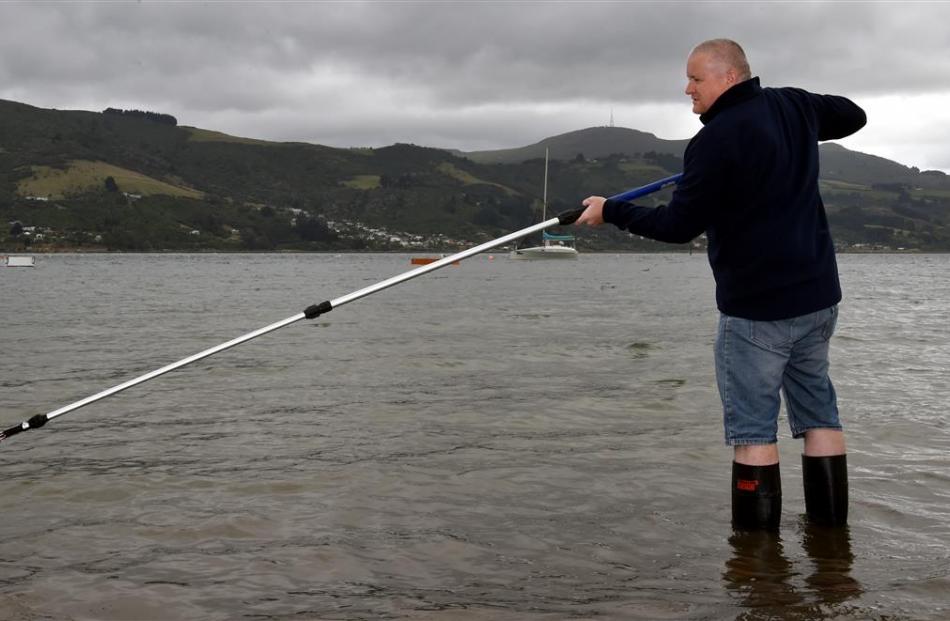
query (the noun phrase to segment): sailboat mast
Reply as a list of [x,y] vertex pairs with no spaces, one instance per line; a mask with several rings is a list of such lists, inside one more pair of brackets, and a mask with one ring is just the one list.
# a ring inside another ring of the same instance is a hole
[[548,166],[549,150],[547,147],[545,150],[545,161],[544,176],[543,199],[543,211],[542,222],[546,219],[547,188],[548,184]]

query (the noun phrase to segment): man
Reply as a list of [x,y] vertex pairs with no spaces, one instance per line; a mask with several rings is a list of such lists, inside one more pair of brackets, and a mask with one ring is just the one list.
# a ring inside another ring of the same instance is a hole
[[607,221],[633,233],[666,242],[686,243],[705,231],[708,239],[708,256],[716,282],[716,301],[721,314],[715,352],[717,381],[723,405],[726,444],[734,446],[732,512],[734,526],[739,529],[778,528],[781,509],[777,420],[783,391],[793,437],[804,437],[803,472],[807,515],[818,524],[841,525],[847,521],[846,447],[837,409],[835,392],[828,375],[828,341],[834,329],[841,294],[833,245],[818,187],[818,141],[847,137],[866,124],[865,112],[848,99],[791,88],[763,88],[752,75],[743,50],[736,42],[718,38],[699,44],[688,57],[686,91],[703,125],[685,150],[683,175],[668,205],[652,208],[591,196],[582,202],[586,209],[576,223],[595,226]]

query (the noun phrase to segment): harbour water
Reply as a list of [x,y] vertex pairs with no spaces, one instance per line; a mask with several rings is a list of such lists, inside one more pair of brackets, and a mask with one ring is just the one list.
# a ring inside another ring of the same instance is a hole
[[[583,255],[577,262],[520,262],[483,255],[289,327],[55,420],[0,443],[0,620],[447,619],[454,620],[641,619],[934,620],[950,618],[950,255],[845,255],[838,257],[845,296],[832,349],[832,370],[849,444],[851,518],[848,530],[825,531],[804,523],[798,444],[780,421],[784,508],[779,536],[735,536],[729,525],[730,449],[724,445],[711,356],[717,318],[710,267],[700,255]],[[407,254],[161,255],[38,255],[35,269],[0,271],[0,428],[49,411],[186,356],[411,268]]]

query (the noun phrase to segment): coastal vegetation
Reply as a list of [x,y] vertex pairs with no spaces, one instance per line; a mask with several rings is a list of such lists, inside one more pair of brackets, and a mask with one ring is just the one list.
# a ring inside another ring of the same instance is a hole
[[[540,220],[545,147],[551,151],[548,196],[548,214],[572,208],[586,195],[621,191],[679,172],[686,141],[667,141],[637,130],[608,127],[588,128],[515,149],[467,153],[406,144],[373,149],[340,149],[305,143],[281,143],[231,136],[214,130],[180,126],[174,117],[156,112],[108,110],[101,113],[44,109],[0,100],[0,251],[112,250],[127,251],[274,250],[338,251],[355,250],[453,250],[490,239]],[[942,172],[920,170],[828,143],[822,146],[822,190],[836,242],[845,250],[950,250],[950,180]],[[608,227],[580,233],[580,246],[587,251],[668,250],[676,247],[640,239]],[[669,199],[668,191],[649,198],[655,204]],[[704,240],[699,238],[689,247],[701,250]]]

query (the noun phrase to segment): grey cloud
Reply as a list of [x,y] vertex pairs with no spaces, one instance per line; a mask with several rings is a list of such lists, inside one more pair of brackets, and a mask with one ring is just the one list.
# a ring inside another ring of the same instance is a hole
[[[933,90],[935,70],[945,62],[950,5],[907,3],[901,11],[889,4],[537,3],[518,3],[186,4],[77,4],[6,5],[1,11],[22,17],[6,20],[5,44],[4,65],[19,57],[18,66],[6,67],[9,79],[27,79],[38,74],[55,80],[104,80],[120,83],[138,71],[148,71],[154,79],[177,81],[182,74],[202,68],[219,68],[222,79],[236,80],[242,68],[261,66],[297,73],[322,64],[344,65],[366,76],[423,85],[433,101],[446,104],[579,98],[596,92],[605,98],[634,98],[651,101],[676,99],[681,85],[685,56],[694,43],[712,36],[734,36],[746,47],[755,69],[771,82],[808,84],[817,89],[875,92],[899,89]],[[32,24],[32,45],[22,39],[20,23]]]
[[533,2],[171,3],[0,3],[0,97],[17,97],[29,104],[66,108],[82,103],[144,107],[174,114],[187,125],[219,120],[230,125],[210,127],[264,138],[313,140],[330,144],[378,144],[391,137],[444,138],[444,142],[479,141],[472,148],[501,145],[532,130],[549,136],[554,119],[524,112],[532,106],[560,106],[567,110],[591,109],[591,118],[602,118],[609,105],[669,104],[679,106],[690,120],[684,95],[685,56],[696,42],[721,35],[734,38],[744,45],[754,69],[766,85],[798,85],[812,90],[864,97],[889,93],[922,93],[950,91],[950,3]]

